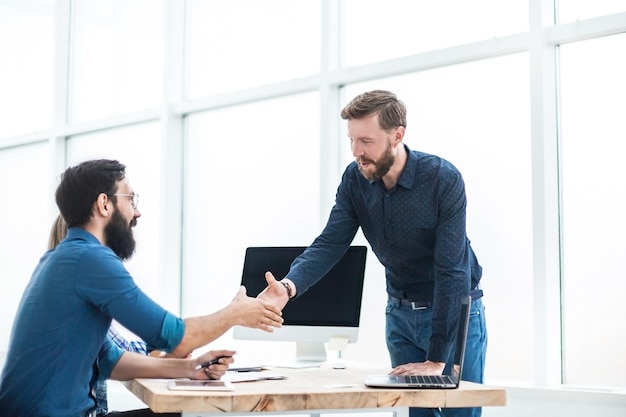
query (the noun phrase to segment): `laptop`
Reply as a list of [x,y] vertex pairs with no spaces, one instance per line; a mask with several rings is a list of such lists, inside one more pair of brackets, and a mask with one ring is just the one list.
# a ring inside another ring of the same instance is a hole
[[468,327],[471,302],[471,296],[462,297],[458,330],[453,356],[454,360],[450,375],[415,375],[405,376],[383,375],[368,375],[365,380],[365,385],[370,387],[389,388],[408,388],[431,389],[453,389],[458,387],[460,382],[464,359]]

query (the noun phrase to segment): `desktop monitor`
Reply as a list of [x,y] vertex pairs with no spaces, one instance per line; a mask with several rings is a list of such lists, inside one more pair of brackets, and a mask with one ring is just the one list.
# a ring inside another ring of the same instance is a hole
[[[236,326],[233,335],[235,339],[281,341],[291,341],[296,343],[296,357],[293,365],[326,362],[325,343],[334,338],[341,338],[350,343],[357,342],[360,318],[367,247],[363,246],[351,246],[334,267],[319,281],[305,292],[288,302],[283,311],[284,326],[269,333],[261,330]],[[270,270],[278,280],[285,277],[294,259],[304,251],[306,247],[251,247],[246,250],[241,284],[246,287],[248,296],[256,297],[266,287],[265,272]]]

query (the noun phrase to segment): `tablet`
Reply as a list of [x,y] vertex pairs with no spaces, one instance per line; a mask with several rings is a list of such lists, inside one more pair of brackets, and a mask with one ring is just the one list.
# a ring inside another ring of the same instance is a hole
[[252,371],[241,372],[233,372],[229,370],[226,373],[223,378],[223,381],[235,383],[240,382],[245,382],[265,380],[277,380],[286,379],[285,375],[263,371],[256,372]]
[[265,369],[263,366],[259,365],[243,365],[245,366],[234,367],[230,367],[229,366],[228,371],[237,372],[260,372],[264,370]]
[[201,391],[232,391],[234,388],[232,384],[228,381],[220,380],[195,380],[177,379],[168,381],[168,389],[172,390]]

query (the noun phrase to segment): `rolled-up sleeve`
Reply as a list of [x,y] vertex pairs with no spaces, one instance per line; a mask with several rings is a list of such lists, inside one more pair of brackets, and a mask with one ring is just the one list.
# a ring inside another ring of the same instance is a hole
[[109,379],[114,368],[124,352],[124,350],[117,346],[108,335],[107,335],[98,355],[98,366],[100,378],[105,379]]

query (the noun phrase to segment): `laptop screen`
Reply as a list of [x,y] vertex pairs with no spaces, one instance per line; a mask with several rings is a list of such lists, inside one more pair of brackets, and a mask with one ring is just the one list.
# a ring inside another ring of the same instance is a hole
[[457,333],[455,344],[453,365],[451,375],[460,379],[460,372],[461,372],[464,359],[464,355],[466,344],[467,334],[469,322],[469,316],[471,301],[471,297],[467,296],[462,300]]

